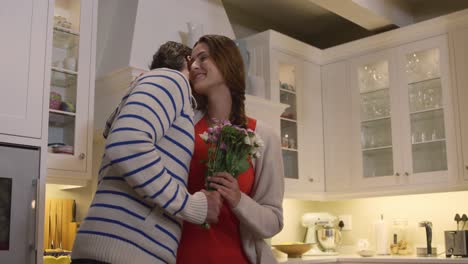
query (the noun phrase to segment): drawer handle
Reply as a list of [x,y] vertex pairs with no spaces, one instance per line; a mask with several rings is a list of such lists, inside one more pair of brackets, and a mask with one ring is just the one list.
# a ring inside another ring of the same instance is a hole
[[309,178],[310,183],[311,182],[314,182],[314,179],[313,178]]
[[79,156],[80,161],[81,160],[84,160],[86,156],[84,153],[81,153]]
[[405,172],[405,176],[409,176],[409,173],[407,172]]
[[397,172],[396,174],[395,172],[395,176],[400,176],[400,173]]

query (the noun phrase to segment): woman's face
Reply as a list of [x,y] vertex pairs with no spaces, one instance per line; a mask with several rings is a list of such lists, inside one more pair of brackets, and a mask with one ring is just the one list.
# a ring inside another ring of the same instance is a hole
[[218,87],[226,82],[225,81],[218,68],[211,57],[210,52],[208,46],[204,43],[198,43],[194,48],[192,52],[192,63],[190,67],[190,79],[192,83],[192,86],[197,93],[203,95],[208,95]]

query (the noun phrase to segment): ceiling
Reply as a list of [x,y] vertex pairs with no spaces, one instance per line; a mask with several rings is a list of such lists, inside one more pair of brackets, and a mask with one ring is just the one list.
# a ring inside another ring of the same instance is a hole
[[[468,8],[468,0],[356,0],[303,0],[222,0],[227,13],[237,38],[243,38],[256,33],[272,29],[319,48],[323,49],[355,40],[407,25]],[[339,4],[350,3],[354,5],[358,2],[374,1],[369,5],[373,5],[379,1],[386,9],[396,7],[407,15],[407,21],[403,25],[396,19],[388,19],[382,15],[369,12],[365,9],[361,12],[357,12],[358,19],[370,20],[376,18],[390,22],[385,25],[375,29],[366,29],[364,24],[357,24],[361,21],[351,22],[347,16],[338,10],[324,6],[334,1],[340,9]]]

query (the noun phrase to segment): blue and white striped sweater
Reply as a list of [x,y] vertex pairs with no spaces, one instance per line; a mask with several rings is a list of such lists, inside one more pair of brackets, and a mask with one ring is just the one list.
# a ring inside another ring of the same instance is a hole
[[136,80],[130,89],[130,93],[122,101],[123,105],[114,120],[106,142],[105,152],[99,174],[99,183],[97,191],[87,216],[80,228],[74,245],[72,258],[94,259],[114,264],[125,263],[175,263],[177,249],[181,232],[181,219],[195,223],[203,223],[206,217],[207,209],[206,196],[200,192],[190,196],[186,188],[187,177],[194,146],[193,111],[190,103],[191,97],[190,87],[185,77],[177,71],[166,69],[158,69],[147,73]]

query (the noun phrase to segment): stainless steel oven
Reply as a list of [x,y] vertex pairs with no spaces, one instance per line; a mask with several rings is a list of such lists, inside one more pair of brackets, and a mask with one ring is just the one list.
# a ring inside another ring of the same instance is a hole
[[22,264],[35,263],[37,235],[36,228],[37,218],[36,214],[37,186],[39,174],[40,160],[40,151],[38,148],[23,146],[4,144],[0,143],[0,263],[11,264]]

